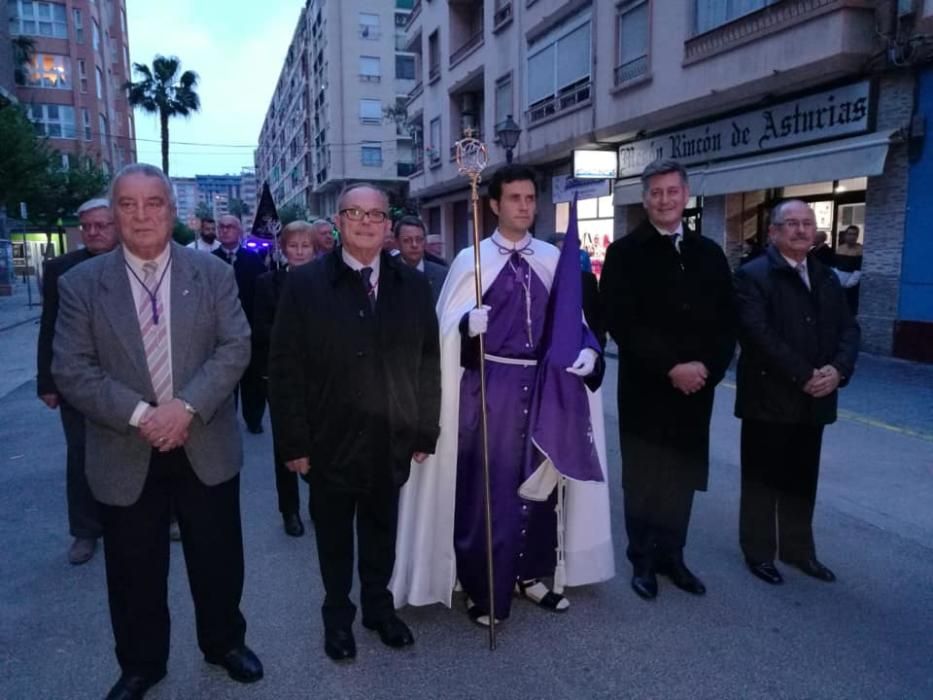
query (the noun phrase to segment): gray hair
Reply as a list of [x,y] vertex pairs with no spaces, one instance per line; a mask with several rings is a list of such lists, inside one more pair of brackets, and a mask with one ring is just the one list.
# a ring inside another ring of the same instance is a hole
[[110,200],[106,198],[93,198],[82,203],[78,208],[76,214],[80,217],[83,213],[97,209],[104,208],[110,209]]
[[341,192],[337,200],[337,208],[338,212],[344,208],[344,201],[347,195],[356,190],[361,189],[370,189],[375,191],[381,195],[385,201],[387,209],[389,205],[389,197],[388,192],[381,187],[372,183],[366,182],[357,182],[346,186]]
[[785,209],[792,204],[800,204],[810,209],[809,204],[799,199],[790,199],[781,201],[772,208],[769,223],[772,225],[783,223],[783,214]]
[[118,186],[120,180],[124,177],[132,175],[141,175],[158,179],[162,182],[167,198],[173,210],[176,210],[176,201],[174,189],[170,180],[160,168],[149,164],[141,163],[133,163],[125,166],[119,171],[112,181],[110,191],[110,200],[114,201]]
[[679,175],[683,185],[688,186],[688,175],[684,166],[678,161],[671,159],[658,159],[648,164],[643,171],[640,179],[643,187],[643,192],[648,192],[650,179],[656,176],[676,173]]
[[310,225],[312,231],[315,231],[319,228],[326,227],[329,231],[333,229],[333,224],[329,221],[325,219],[321,218],[317,218],[312,221]]

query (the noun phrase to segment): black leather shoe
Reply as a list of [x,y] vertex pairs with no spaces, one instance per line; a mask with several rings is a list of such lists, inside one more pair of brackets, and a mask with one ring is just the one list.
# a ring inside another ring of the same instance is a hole
[[703,595],[707,592],[705,586],[700,579],[691,572],[681,560],[670,564],[658,571],[669,577],[674,585],[684,591],[696,595]]
[[155,677],[151,676],[128,674],[123,674],[109,692],[105,700],[141,700],[149,689],[164,677],[165,673]]
[[658,587],[656,575],[652,569],[645,567],[636,567],[631,581],[631,585],[634,591],[644,600],[652,600],[657,597],[658,591]]
[[299,537],[303,535],[305,531],[300,517],[295,513],[288,513],[282,515],[284,527],[284,530],[286,534],[292,537]]
[[753,575],[766,582],[773,585],[778,585],[783,583],[783,578],[779,572],[771,561],[759,562],[755,562],[750,560],[746,560],[746,564]]
[[325,651],[328,657],[335,661],[349,660],[355,658],[356,654],[356,643],[350,628],[338,628],[340,629],[325,630]]
[[263,667],[257,656],[244,644],[231,650],[219,657],[205,656],[205,660],[209,663],[222,666],[231,678],[242,683],[253,683],[263,678]]
[[368,621],[364,619],[362,624],[365,628],[377,631],[382,642],[389,647],[400,648],[414,644],[414,637],[407,625],[399,618],[395,615],[390,615],[377,622]]
[[787,560],[781,559],[787,564],[797,568],[807,575],[825,582],[834,582],[836,578],[835,574],[827,567],[814,558],[800,560]]

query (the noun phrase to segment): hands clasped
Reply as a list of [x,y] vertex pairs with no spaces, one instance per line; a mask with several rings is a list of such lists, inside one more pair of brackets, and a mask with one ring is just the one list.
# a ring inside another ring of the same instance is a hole
[[153,408],[145,412],[139,423],[140,433],[144,439],[161,452],[166,452],[181,446],[188,440],[188,430],[192,417],[185,408],[184,403],[178,399],[174,399],[164,404]]
[[693,361],[689,362],[677,364],[667,373],[673,386],[684,394],[689,395],[693,394],[701,390],[705,385],[709,375],[707,369],[703,363],[698,361]]
[[831,365],[825,365],[824,367],[814,370],[812,375],[803,388],[804,392],[816,398],[822,398],[832,393],[840,385],[841,377],[837,369]]
[[567,372],[580,377],[586,377],[593,373],[599,355],[591,348],[583,348],[574,362],[571,366],[566,368]]

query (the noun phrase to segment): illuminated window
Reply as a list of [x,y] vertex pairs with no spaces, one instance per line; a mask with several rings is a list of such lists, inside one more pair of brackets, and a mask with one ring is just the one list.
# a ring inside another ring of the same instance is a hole
[[36,53],[33,58],[29,71],[28,82],[30,86],[60,89],[72,89],[72,83],[71,66],[69,57],[59,55]]

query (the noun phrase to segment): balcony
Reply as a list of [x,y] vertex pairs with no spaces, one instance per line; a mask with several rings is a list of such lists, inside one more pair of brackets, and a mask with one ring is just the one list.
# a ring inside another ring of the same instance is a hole
[[441,69],[439,64],[435,64],[430,66],[429,71],[429,83],[433,83],[440,78]]
[[407,101],[409,104],[423,94],[423,82],[419,80],[408,94],[407,97]]
[[493,31],[498,32],[510,23],[513,17],[512,4],[512,0],[499,0],[496,4],[496,8],[493,20]]
[[540,101],[527,110],[526,114],[529,126],[562,112],[568,111],[575,107],[589,102],[591,97],[592,83],[590,79],[585,79],[560,91],[556,96]]
[[482,29],[472,35],[464,44],[450,55],[449,67],[452,68],[484,44],[484,35]]
[[414,4],[408,17],[405,27],[406,32],[410,29],[417,18],[420,15],[422,7],[422,0],[415,0]]
[[408,177],[416,172],[416,163],[408,163],[399,162],[397,165],[397,177]]
[[649,64],[647,54],[619,66],[614,69],[614,84],[617,86],[631,81],[646,74],[648,71]]

